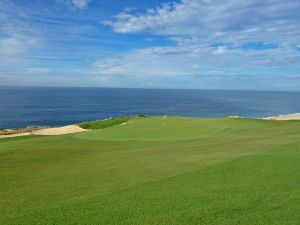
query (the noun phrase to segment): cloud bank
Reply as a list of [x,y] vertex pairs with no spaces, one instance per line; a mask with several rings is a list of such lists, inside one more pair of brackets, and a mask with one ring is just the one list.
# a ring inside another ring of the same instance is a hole
[[299,66],[300,55],[297,49],[300,38],[300,2],[296,0],[285,1],[279,0],[268,0],[264,1],[252,0],[184,0],[177,2],[170,2],[143,12],[133,13],[125,11],[115,16],[113,20],[105,21],[104,24],[110,26],[115,32],[125,34],[147,34],[165,37],[174,42],[174,46],[160,46],[137,50],[107,59],[98,61],[95,65],[101,75],[119,75],[124,74],[157,76],[182,75],[193,75],[208,74],[216,70],[231,74],[235,71],[240,71],[245,74],[245,68],[285,66]]

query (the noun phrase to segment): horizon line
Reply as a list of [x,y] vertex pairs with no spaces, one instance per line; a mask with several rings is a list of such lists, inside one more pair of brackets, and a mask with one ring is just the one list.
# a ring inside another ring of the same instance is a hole
[[284,90],[276,89],[278,90],[250,89],[228,89],[200,88],[185,88],[157,87],[122,87],[112,86],[108,87],[104,86],[61,86],[41,85],[0,85],[0,89],[2,87],[27,88],[89,88],[114,89],[129,89],[158,90],[189,90],[202,91],[200,90],[207,91],[245,91],[264,92],[300,92],[300,90]]

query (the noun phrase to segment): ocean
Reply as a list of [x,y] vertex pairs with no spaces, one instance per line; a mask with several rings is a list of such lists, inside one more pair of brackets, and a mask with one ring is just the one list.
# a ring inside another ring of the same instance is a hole
[[140,114],[149,115],[161,115],[195,117],[222,117],[232,115],[236,115],[255,118],[264,117],[275,115],[296,113],[300,112],[300,92],[250,91],[198,90],[143,89],[92,88],[29,87],[0,87],[0,128],[19,128],[31,125],[48,126],[58,126],[99,119],[104,119],[110,117],[127,116]]

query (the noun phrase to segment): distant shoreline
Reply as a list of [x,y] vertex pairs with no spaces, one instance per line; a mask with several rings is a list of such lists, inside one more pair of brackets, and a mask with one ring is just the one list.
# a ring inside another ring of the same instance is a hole
[[300,120],[300,113],[293,113],[295,114],[279,115],[268,117],[263,118],[261,119],[270,120]]

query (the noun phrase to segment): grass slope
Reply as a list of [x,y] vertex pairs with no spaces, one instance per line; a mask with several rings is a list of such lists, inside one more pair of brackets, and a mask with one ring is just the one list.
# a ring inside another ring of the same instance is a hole
[[237,224],[300,224],[300,123],[296,121],[267,121],[244,119],[199,119],[170,117],[166,119],[164,127],[160,116],[159,117],[131,118],[126,125],[110,127],[77,134],[52,137],[34,136],[0,140],[0,224],[41,224],[45,225],[56,224],[125,224],[131,225],[154,224],[216,224],[220,225]]

